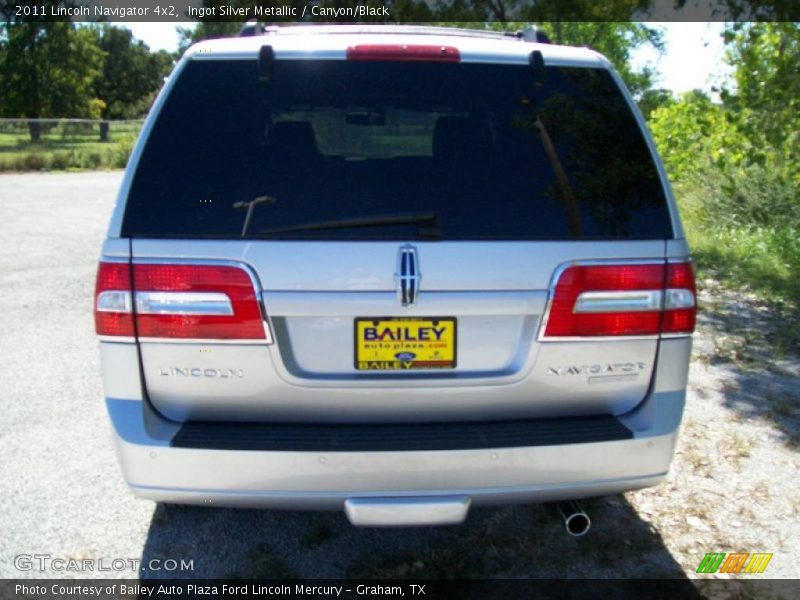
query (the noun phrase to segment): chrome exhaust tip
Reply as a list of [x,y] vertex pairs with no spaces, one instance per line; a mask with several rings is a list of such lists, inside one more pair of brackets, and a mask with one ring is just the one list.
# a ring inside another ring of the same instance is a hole
[[571,536],[578,537],[585,535],[591,527],[591,520],[580,504],[576,501],[564,501],[556,503],[556,507],[560,515],[564,521],[565,528]]

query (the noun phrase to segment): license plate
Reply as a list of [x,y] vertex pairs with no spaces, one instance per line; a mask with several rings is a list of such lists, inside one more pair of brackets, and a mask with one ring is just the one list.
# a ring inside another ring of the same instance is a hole
[[398,370],[451,369],[456,367],[456,319],[452,317],[420,318],[402,318],[383,317],[379,318],[356,318],[355,323],[355,370]]

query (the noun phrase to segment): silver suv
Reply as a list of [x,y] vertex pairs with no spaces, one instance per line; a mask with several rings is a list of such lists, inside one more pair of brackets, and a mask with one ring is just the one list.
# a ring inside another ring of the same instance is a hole
[[529,41],[525,36],[420,27],[295,26],[192,46],[173,71],[146,121],[126,172],[99,265],[94,305],[106,400],[125,478],[136,495],[162,502],[297,509],[343,509],[356,525],[443,524],[463,521],[471,504],[553,501],[610,494],[655,485],[668,473],[683,409],[695,309],[694,275],[673,196],[639,111],[607,60],[592,50]]

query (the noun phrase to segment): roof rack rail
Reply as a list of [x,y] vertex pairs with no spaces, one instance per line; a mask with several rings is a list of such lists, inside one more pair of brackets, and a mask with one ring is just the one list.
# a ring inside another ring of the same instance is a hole
[[311,31],[325,34],[350,33],[412,34],[488,38],[494,39],[503,38],[517,39],[526,42],[550,43],[548,36],[541,30],[532,25],[520,31],[515,32],[449,27],[426,26],[382,25],[292,25],[279,26],[260,23],[253,19],[244,23],[239,33],[240,37],[253,36],[267,34],[283,34],[287,35],[307,33]]
[[264,26],[259,24],[256,19],[250,19],[243,24],[239,32],[239,37],[249,37],[259,35],[264,33]]
[[515,33],[514,35],[525,42],[545,43],[550,44],[551,42],[550,38],[546,34],[546,33],[537,27],[532,25]]

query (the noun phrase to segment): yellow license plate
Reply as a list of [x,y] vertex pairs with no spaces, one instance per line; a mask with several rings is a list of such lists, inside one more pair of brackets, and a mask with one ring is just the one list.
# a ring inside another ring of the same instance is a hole
[[425,369],[451,369],[456,367],[456,319],[451,317],[441,318],[400,318],[383,317],[379,318],[356,318],[355,323],[355,370],[402,370]]

